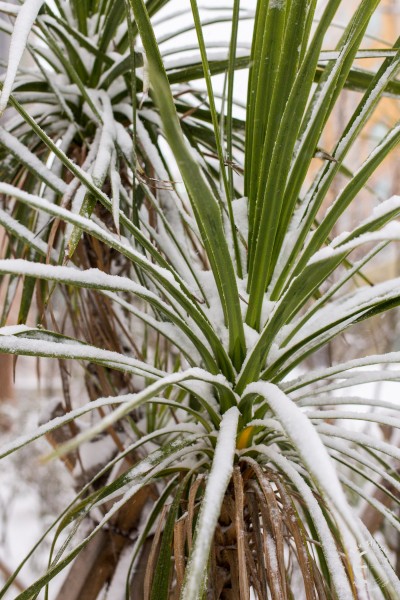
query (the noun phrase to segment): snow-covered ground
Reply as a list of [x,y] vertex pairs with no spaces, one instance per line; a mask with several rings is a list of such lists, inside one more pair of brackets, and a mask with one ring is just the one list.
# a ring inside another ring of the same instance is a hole
[[[40,440],[2,460],[0,471],[0,589],[6,581],[4,570],[14,571],[58,514],[72,497],[72,479],[60,461],[44,464],[40,458],[51,449],[45,440]],[[44,380],[42,389],[38,390],[34,367],[35,359],[21,358],[18,362],[15,387],[16,397],[14,401],[1,406],[2,411],[8,418],[11,428],[7,431],[1,431],[1,445],[38,425],[41,413],[45,412],[46,405],[56,397],[61,399],[61,390],[48,385],[50,380]],[[33,556],[22,569],[17,579],[23,588],[34,581],[45,570],[48,560],[51,540],[51,536],[43,544],[42,549]],[[12,585],[3,600],[13,600],[18,592],[17,585]],[[54,598],[62,579],[52,583],[50,597]],[[45,595],[39,595],[41,600]]]

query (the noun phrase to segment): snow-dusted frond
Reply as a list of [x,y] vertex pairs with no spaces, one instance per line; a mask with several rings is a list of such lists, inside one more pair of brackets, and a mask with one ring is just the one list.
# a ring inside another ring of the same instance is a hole
[[237,407],[232,407],[224,415],[221,421],[214,457],[209,476],[204,498],[196,527],[193,549],[189,559],[189,565],[187,578],[183,588],[182,595],[189,600],[196,600],[202,598],[207,580],[207,565],[212,541],[220,513],[223,500],[226,490],[232,475],[239,415]]
[[8,66],[0,97],[0,115],[6,109],[21,59],[26,46],[27,40],[40,9],[45,0],[24,0],[23,4],[18,12],[10,42]]
[[[400,281],[388,261],[400,238],[400,200],[383,165],[400,140],[395,104],[400,99],[400,39],[384,45],[369,34],[372,20],[379,21],[379,0],[364,0],[346,8],[346,26],[338,26],[346,3],[336,0],[257,1],[255,12],[240,5],[204,7],[196,0],[179,12],[170,11],[169,0],[57,1],[26,0],[16,5],[0,1],[0,29],[12,45],[0,102],[0,112],[9,106],[0,128],[0,225],[6,230],[0,256],[1,294],[0,353],[59,359],[65,406],[50,404],[40,427],[9,439],[0,452],[4,457],[43,437],[53,445],[51,456],[64,461],[77,483],[75,499],[54,523],[55,535],[47,572],[17,597],[22,600],[37,596],[56,574],[76,559],[80,590],[90,593],[83,550],[101,531],[119,542],[114,573],[91,567],[103,591],[112,580],[109,595],[141,595],[152,600],[199,598],[204,595],[281,600],[301,596],[310,600],[400,597],[399,582],[387,558],[388,540],[383,526],[379,532],[380,547],[361,520],[366,501],[380,518],[397,528],[399,404],[384,386],[399,383],[396,319],[385,315],[400,304]],[[70,393],[70,361],[80,364],[77,375],[88,395]],[[239,70],[248,70],[247,101],[238,78]],[[7,322],[21,296],[17,326]],[[377,350],[372,343],[366,320],[377,330]],[[16,571],[4,588],[4,594],[15,584]]]

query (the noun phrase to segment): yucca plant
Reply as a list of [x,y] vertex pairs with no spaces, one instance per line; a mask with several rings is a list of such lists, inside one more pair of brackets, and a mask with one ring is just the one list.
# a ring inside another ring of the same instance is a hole
[[[0,221],[9,236],[0,272],[9,276],[3,318],[4,325],[19,279],[24,279],[18,326],[0,329],[0,352],[60,359],[66,396],[65,412],[1,449],[2,458],[44,435],[56,446],[51,456],[64,458],[78,474],[82,449],[93,456],[94,469],[77,476],[77,496],[47,533],[55,539],[47,572],[17,598],[36,598],[58,573],[83,556],[88,568],[80,588],[73,569],[59,598],[174,598],[291,599],[400,598],[400,583],[387,553],[359,518],[359,499],[368,502],[398,532],[399,449],[381,438],[379,426],[400,427],[396,403],[352,394],[353,385],[400,378],[395,368],[400,353],[366,356],[311,370],[307,359],[355,324],[399,305],[400,280],[371,285],[363,270],[392,242],[400,240],[398,195],[382,202],[351,229],[338,235],[340,220],[400,138],[400,125],[393,125],[353,174],[345,163],[383,96],[400,97],[398,40],[390,50],[365,49],[366,30],[380,0],[360,0],[333,50],[327,43],[341,0],[327,0],[316,19],[317,0],[258,0],[254,16],[237,1],[202,21],[196,0],[185,6],[197,43],[184,47],[163,9],[169,0],[54,0],[26,0],[21,6],[2,3],[0,9],[16,22],[1,19],[1,29],[11,34],[11,50],[0,101],[4,115],[0,135],[3,151],[0,169]],[[321,169],[310,168],[329,120],[345,89],[357,90],[355,109],[333,148],[324,149]],[[89,391],[86,404],[69,396],[65,363],[73,359],[82,365]],[[221,59],[219,43],[205,43],[204,29],[214,22],[229,22],[230,36]],[[246,115],[236,109],[233,91],[236,70],[249,69]],[[240,21],[255,17],[251,51],[237,40]],[[86,552],[97,540],[109,553],[91,563]],[[379,69],[369,71],[354,64],[362,58],[380,58]],[[214,92],[212,74],[226,74],[222,98]],[[39,327],[24,326],[35,297]],[[326,200],[343,174],[347,180],[327,209]],[[375,423],[367,433],[352,423]],[[24,67],[19,62],[25,49],[31,63]],[[169,34],[155,36],[159,22]],[[1,598],[9,589],[18,570],[0,593]],[[164,43],[177,37],[177,46],[172,49]]]

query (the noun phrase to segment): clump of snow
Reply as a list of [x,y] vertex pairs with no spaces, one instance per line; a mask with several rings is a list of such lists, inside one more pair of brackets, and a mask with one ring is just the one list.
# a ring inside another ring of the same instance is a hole
[[213,326],[217,334],[226,348],[228,347],[229,334],[225,324],[224,315],[216,283],[212,271],[200,271],[197,276],[203,289],[207,291],[207,298],[210,306],[209,308],[203,307],[203,309]]
[[34,330],[34,328],[22,324],[20,325],[15,325],[5,326],[0,328],[0,335],[4,335],[7,336]]
[[400,195],[395,195],[383,202],[382,202],[377,206],[373,209],[371,217],[374,219],[376,219],[389,213],[400,209]]
[[331,246],[326,246],[317,251],[311,258],[308,262],[308,265],[324,260],[333,256],[334,254],[334,250]]
[[273,311],[277,304],[275,301],[269,301],[267,295],[264,295],[263,304],[262,302],[261,318],[261,322],[263,326],[266,324],[270,317]]
[[255,346],[259,339],[260,335],[258,331],[252,328],[245,323],[243,324],[244,328],[244,332],[245,336],[246,346],[249,350]]
[[270,0],[269,7],[270,9],[274,9],[281,10],[283,9],[285,5],[285,1],[283,0]]
[[236,225],[240,233],[246,241],[248,238],[248,197],[243,197],[236,199],[232,202],[232,209],[234,216],[235,225]]

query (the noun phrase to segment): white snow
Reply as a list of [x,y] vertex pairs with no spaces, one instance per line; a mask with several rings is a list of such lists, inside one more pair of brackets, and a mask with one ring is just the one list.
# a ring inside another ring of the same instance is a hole
[[380,413],[371,413],[351,411],[329,410],[318,410],[316,411],[306,411],[305,413],[310,420],[340,420],[344,419],[359,420],[366,422],[378,423],[378,424],[400,429],[400,419],[396,418],[392,415],[383,415]]
[[282,383],[282,389],[287,393],[306,386],[317,381],[339,378],[357,377],[357,384],[387,379],[391,379],[394,373],[390,372],[383,373],[379,371],[375,371],[367,373],[360,371],[353,371],[353,370],[372,365],[385,365],[396,364],[400,362],[400,352],[387,352],[389,353],[372,355],[337,364],[338,365],[320,370],[316,370],[309,373],[305,373],[293,380]]
[[400,410],[400,405],[390,401],[381,400],[380,398],[369,398],[351,395],[351,396],[324,395],[322,394],[312,398],[308,393],[304,398],[296,399],[296,405],[303,407],[314,407],[319,406],[323,407],[328,406],[353,405],[358,405],[364,407],[378,407],[395,411]]
[[379,451],[386,455],[397,460],[400,460],[400,450],[394,445],[373,437],[365,433],[359,432],[352,430],[350,431],[338,426],[325,423],[317,425],[318,432],[322,435],[327,435],[346,440],[354,444],[359,444]]
[[211,271],[200,271],[197,275],[203,289],[206,290],[207,300],[210,306],[209,308],[205,307],[203,309],[208,318],[225,348],[228,348],[229,333],[224,323],[224,316],[220,298],[213,272]]
[[116,138],[116,143],[127,161],[131,163],[134,152],[132,139],[128,132],[121,123],[115,122]]
[[6,13],[16,15],[19,13],[21,7],[17,5],[7,2],[1,1],[0,4],[0,11]]
[[27,40],[35,20],[42,5],[45,0],[26,0],[19,10],[15,22],[13,32],[11,37],[7,71],[0,97],[0,115],[3,113],[7,106],[19,64],[26,46]]
[[23,324],[19,325],[12,325],[1,327],[0,328],[0,335],[11,336],[9,335],[14,335],[16,334],[34,330],[34,328],[28,326]]
[[270,9],[275,8],[273,9],[281,10],[283,9],[285,5],[285,1],[283,0],[270,0],[269,7]]
[[129,574],[132,558],[132,545],[128,544],[121,553],[117,566],[110,583],[107,587],[106,594],[106,598],[113,600],[123,600],[126,596],[126,591],[128,572]]
[[232,202],[232,212],[233,210],[235,224],[243,237],[247,242],[248,236],[248,197],[243,197],[236,199]]
[[[357,51],[355,56],[355,60],[371,58],[379,58],[394,57],[396,54],[396,50],[388,49],[366,49]],[[336,51],[322,50],[320,54],[319,62],[327,62],[333,60],[337,60],[340,52]]]
[[202,583],[205,579],[210,549],[226,489],[231,479],[235,452],[239,411],[236,407],[232,407],[222,417],[211,469],[208,480],[196,527],[195,540],[188,568],[188,576],[181,596],[187,600],[197,600],[199,589],[202,589]]
[[[17,274],[34,276],[39,278],[66,283],[70,283],[78,286],[87,288],[91,287],[103,290],[129,292],[161,309],[165,314],[170,315],[178,324],[179,320],[185,328],[187,323],[179,316],[176,307],[172,308],[147,288],[136,283],[130,279],[116,275],[109,275],[97,269],[93,269],[81,270],[70,267],[49,265],[32,262],[21,259],[5,259],[0,261],[0,273]],[[168,328],[166,324],[160,324],[160,330],[165,326],[164,330],[167,336],[173,332]],[[197,326],[193,324],[188,323],[191,328],[197,330]],[[180,336],[180,343],[184,341]]]
[[8,335],[2,335],[0,338],[0,352],[12,354],[23,354],[28,355],[69,358],[88,360],[104,361],[109,365],[117,365],[121,366],[128,371],[149,377],[158,378],[164,376],[164,372],[157,369],[148,364],[133,358],[112,351],[108,351],[81,343],[72,341],[68,343],[58,342],[53,342],[46,339],[33,339]]
[[117,451],[117,448],[114,440],[111,435],[107,435],[83,444],[79,448],[79,452],[80,464],[78,463],[80,469],[81,465],[85,471],[93,472],[92,470],[104,465],[110,460]]
[[61,179],[47,168],[40,159],[15,137],[2,127],[0,127],[0,143],[4,145],[8,149],[27,166],[37,173],[39,178],[61,194],[65,192],[67,188],[67,184]]
[[11,274],[16,274],[27,275],[61,282],[74,284],[86,287],[91,287],[114,291],[121,291],[130,292],[142,296],[153,297],[158,300],[158,297],[151,293],[145,288],[126,277],[115,275],[110,275],[96,268],[81,270],[72,267],[51,265],[38,263],[21,259],[4,259],[0,261],[0,272]]
[[116,229],[119,235],[120,228],[119,224],[120,208],[120,198],[121,178],[119,172],[116,165],[116,151],[114,150],[112,154],[112,158],[110,162],[110,177],[112,193],[112,209],[113,219]]
[[99,146],[94,165],[92,174],[93,180],[97,187],[101,188],[110,166],[116,138],[116,131],[113,111],[110,98],[104,91],[98,95],[101,101],[102,107],[101,115],[103,124],[102,126]]
[[[17,221],[8,213],[0,208],[0,224],[9,232],[13,235],[29,242],[30,247],[36,250],[46,257],[48,250],[47,243],[42,240],[26,227]],[[55,250],[53,248],[51,255],[57,261],[57,258]]]
[[271,567],[272,573],[276,574],[276,573],[280,572],[277,570],[279,569],[277,557],[276,545],[273,537],[267,532],[266,539],[266,544],[268,552],[269,562]]
[[[393,195],[392,197],[385,201],[381,203],[372,210],[371,220],[377,219],[391,212],[399,210],[400,212],[400,195]],[[361,224],[362,225],[369,221],[362,221]]]
[[334,249],[330,246],[325,246],[316,252],[311,258],[308,262],[308,265],[321,261],[325,260],[334,256]]
[[[344,252],[348,252],[363,244],[380,241],[400,241],[400,223],[397,221],[392,221],[383,226],[379,231],[368,231],[356,237],[357,233],[343,232],[332,240],[331,245],[316,252],[307,264],[311,264],[327,257],[323,255],[323,251],[327,249],[331,249],[331,255],[338,255]],[[361,229],[369,225],[373,225],[385,215],[400,209],[400,196],[393,196],[393,197],[377,206],[369,217],[360,223],[356,231]]]
[[400,293],[400,277],[371,286],[366,286],[358,289],[354,292],[347,295],[334,302],[329,303],[312,315],[309,319],[293,337],[289,345],[284,348],[285,353],[290,348],[295,346],[301,341],[312,337],[314,342],[318,334],[323,335],[326,328],[325,336],[330,336],[335,329],[335,323],[337,323],[337,331],[341,330],[348,325],[352,323],[356,315],[361,315],[366,311],[382,302],[397,298]]
[[245,323],[243,324],[244,328],[244,330],[246,345],[246,349],[247,347],[248,351],[255,346],[259,339],[260,335],[258,331],[252,328]]
[[[18,188],[8,184],[0,182],[0,192],[8,195],[17,197],[20,201],[51,214],[80,227],[84,230],[108,242],[110,246],[114,247],[123,254],[130,257],[133,261],[146,266],[148,271],[154,274],[178,288],[173,275],[168,269],[161,267],[147,259],[143,254],[135,250],[126,238],[119,239],[119,238],[100,226],[92,220],[79,215],[74,215],[69,211],[59,206],[53,204],[38,196],[24,192]],[[87,181],[88,177],[87,172],[84,176]]]

